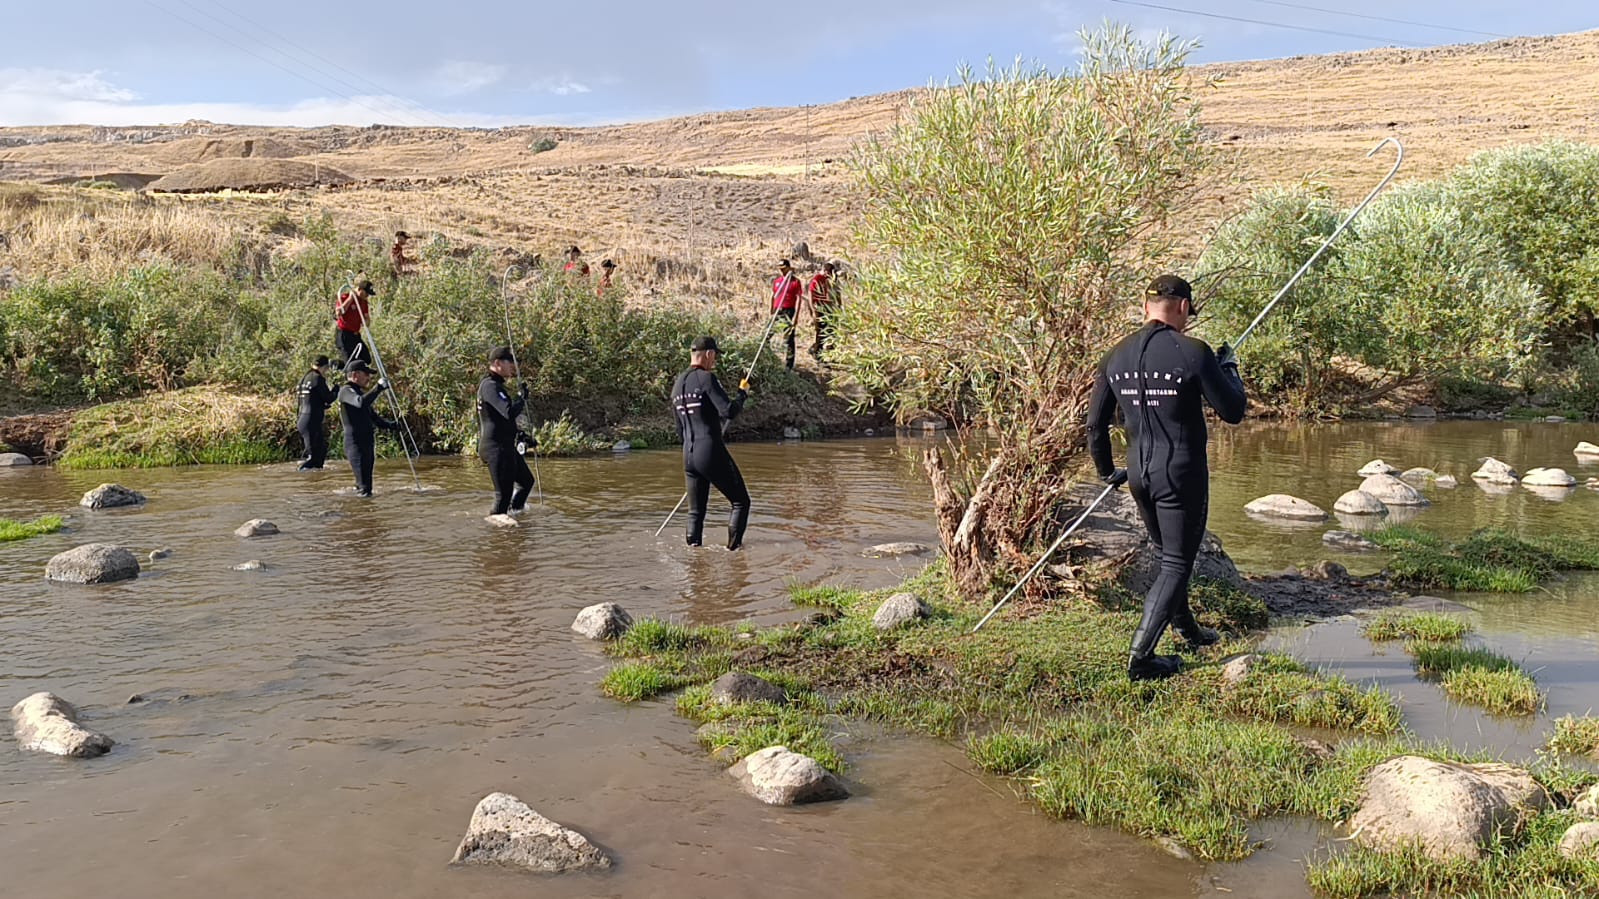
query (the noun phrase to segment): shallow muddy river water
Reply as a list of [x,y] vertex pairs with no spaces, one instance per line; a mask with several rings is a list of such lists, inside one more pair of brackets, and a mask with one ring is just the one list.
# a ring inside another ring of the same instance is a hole
[[[793,581],[890,586],[923,562],[860,557],[863,546],[902,539],[936,544],[927,488],[901,442],[872,440],[734,446],[756,501],[745,552],[684,549],[679,520],[658,539],[650,536],[683,489],[675,451],[542,462],[547,498],[514,531],[489,527],[487,477],[475,460],[425,460],[420,477],[441,491],[415,494],[403,462],[380,462],[376,499],[336,495],[350,481],[347,467],[301,475],[288,466],[95,473],[40,469],[0,473],[0,517],[72,511],[68,532],[0,546],[0,705],[48,688],[80,706],[86,723],[119,741],[108,757],[80,762],[0,748],[0,863],[6,895],[162,897],[703,896],[1305,896],[1300,858],[1320,831],[1290,822],[1266,822],[1260,833],[1283,846],[1238,865],[1200,867],[1126,835],[1043,818],[1003,781],[976,774],[959,748],[838,721],[853,799],[817,807],[772,810],[748,799],[700,748],[669,699],[622,706],[597,690],[610,659],[568,629],[579,607],[614,599],[634,613],[697,623],[796,619],[783,587]],[[1265,492],[1291,492],[1328,507],[1370,457],[1452,471],[1464,482],[1452,495],[1439,490],[1418,523],[1452,534],[1493,522],[1540,532],[1590,527],[1599,495],[1582,489],[1558,504],[1523,491],[1496,497],[1468,482],[1475,457],[1492,453],[1520,468],[1556,464],[1584,477],[1570,452],[1586,427],[1448,424],[1246,429],[1222,433],[1213,452],[1212,526],[1243,567],[1262,571],[1324,558],[1319,530],[1282,529],[1245,518],[1241,504]],[[1550,693],[1550,713],[1583,712],[1593,700],[1599,582],[1575,580],[1534,598],[1467,599],[1487,643],[1522,658]],[[446,865],[479,797],[506,790],[612,852],[619,865],[605,875],[552,878]],[[1419,733],[1475,733],[1518,756],[1541,740],[1549,716],[1511,726],[1453,708],[1409,675],[1402,653],[1371,648],[1345,621],[1273,635],[1302,656],[1399,691]],[[93,540],[174,551],[132,582],[91,588],[46,584],[42,566],[55,552]],[[91,512],[74,507],[83,490],[112,479],[149,494],[144,509]],[[277,522],[282,535],[244,540],[231,531],[256,516]],[[266,563],[263,572],[231,571],[248,558]],[[706,540],[722,535],[722,515],[712,515]],[[1356,570],[1382,562],[1339,557]]]

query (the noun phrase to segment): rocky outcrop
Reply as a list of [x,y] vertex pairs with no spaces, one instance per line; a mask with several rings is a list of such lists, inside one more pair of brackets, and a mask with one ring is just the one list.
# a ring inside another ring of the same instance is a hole
[[1325,545],[1340,550],[1350,552],[1363,552],[1374,551],[1380,548],[1376,543],[1354,532],[1341,530],[1333,530],[1323,534],[1322,540]]
[[23,750],[44,752],[65,757],[86,758],[102,755],[115,744],[109,737],[82,727],[77,720],[77,711],[71,704],[49,692],[40,692],[32,695],[13,706],[11,714],[15,727],[15,737]]
[[768,805],[784,806],[848,798],[849,793],[842,781],[813,759],[791,751],[783,746],[771,746],[753,753],[730,768],[728,773],[739,780],[745,792]]
[[713,702],[720,705],[733,705],[756,702],[764,702],[779,705],[787,704],[787,693],[779,686],[756,676],[744,672],[730,671],[719,678],[712,684],[710,697]]
[[0,468],[29,467],[34,463],[30,457],[19,453],[9,452],[0,452]]
[[885,600],[874,613],[872,621],[874,628],[880,631],[892,630],[908,623],[928,618],[932,610],[919,596],[909,592],[900,592],[892,595]]
[[1381,516],[1387,514],[1388,510],[1386,505],[1378,498],[1362,490],[1354,490],[1345,493],[1336,500],[1334,506],[1335,512],[1343,514]]
[[1478,470],[1471,475],[1474,480],[1495,484],[1508,485],[1513,485],[1518,482],[1519,478],[1517,471],[1507,464],[1492,457],[1486,457],[1482,461]]
[[1548,794],[1525,770],[1502,764],[1464,764],[1440,762],[1414,756],[1402,756],[1382,763],[1368,774],[1359,808],[1348,824],[1359,844],[1381,851],[1393,851],[1407,845],[1417,845],[1428,857],[1441,861],[1460,859],[1475,861],[1483,858],[1483,848],[1502,830],[1513,832],[1527,819],[1550,804]]
[[1562,488],[1576,486],[1577,480],[1563,469],[1559,468],[1540,468],[1532,468],[1521,478],[1521,485],[1531,487],[1557,487]]
[[1561,839],[1558,848],[1561,855],[1567,859],[1599,861],[1599,822],[1588,821],[1575,824],[1568,828]]
[[925,544],[914,542],[890,542],[869,547],[862,551],[861,555],[870,558],[896,557],[908,555],[923,555],[932,552],[932,548]]
[[1388,506],[1422,506],[1429,505],[1429,501],[1414,487],[1392,474],[1379,474],[1366,477],[1359,488],[1359,492],[1367,493]]
[[579,833],[547,819],[510,794],[496,792],[484,797],[475,808],[468,829],[451,861],[455,864],[495,864],[549,873],[610,868],[611,859]]
[[1390,475],[1399,473],[1400,469],[1390,465],[1380,458],[1367,463],[1356,473],[1363,477],[1368,477],[1374,475],[1381,475],[1385,474]]
[[140,565],[136,556],[124,548],[109,544],[95,543],[80,546],[56,555],[46,565],[46,576],[49,580],[66,583],[89,584],[107,583],[137,577],[140,572]]
[[602,641],[618,639],[633,626],[633,619],[629,613],[617,603],[606,602],[588,606],[580,611],[571,626],[572,630],[592,640]]
[[273,535],[280,534],[279,528],[271,521],[264,519],[251,519],[240,526],[234,531],[235,535],[244,538]]
[[1326,512],[1308,501],[1285,494],[1273,494],[1259,498],[1245,505],[1245,511],[1251,515],[1260,517],[1302,521],[1323,521],[1328,517]]
[[146,496],[117,484],[105,483],[85,493],[79,502],[81,506],[91,509],[99,509],[140,505],[146,503]]

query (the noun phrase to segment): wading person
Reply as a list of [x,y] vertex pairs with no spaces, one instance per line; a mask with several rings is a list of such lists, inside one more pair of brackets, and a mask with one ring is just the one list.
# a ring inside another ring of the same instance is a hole
[[814,275],[807,284],[806,294],[811,309],[815,330],[815,338],[811,350],[813,358],[819,361],[823,360],[823,352],[831,350],[833,338],[833,318],[839,307],[840,298],[835,277],[836,265],[830,261],[824,263],[821,271]]
[[344,367],[356,360],[368,360],[372,358],[369,350],[361,336],[362,325],[370,319],[369,299],[374,295],[372,281],[363,279],[356,287],[354,293],[341,292],[335,305],[335,345],[341,360],[339,367]]
[[785,258],[779,261],[779,275],[772,283],[772,300],[770,313],[784,320],[778,325],[785,330],[786,344],[785,366],[792,371],[795,365],[795,350],[798,307],[801,295],[801,286],[790,265],[790,260]]
[[476,403],[480,427],[478,442],[479,457],[488,466],[496,499],[488,519],[523,513],[528,496],[534,485],[534,478],[518,445],[523,440],[528,447],[538,445],[531,437],[519,434],[517,420],[525,408],[528,392],[525,381],[521,383],[517,397],[513,400],[505,387],[507,379],[518,376],[517,366],[510,346],[501,346],[491,352],[487,374],[480,382]]
[[672,403],[682,441],[686,484],[691,507],[685,542],[692,547],[700,547],[710,490],[713,485],[731,502],[727,548],[734,551],[740,548],[748,520],[750,499],[745,483],[723,440],[723,423],[739,415],[747,396],[748,382],[741,383],[737,397],[730,399],[713,373],[719,353],[716,340],[708,336],[695,339],[691,345],[691,366],[676,378],[671,391]]
[[[1174,275],[1156,278],[1144,292],[1144,326],[1119,342],[1106,354],[1097,374],[1088,410],[1089,449],[1100,477],[1110,485],[1128,484],[1151,540],[1160,551],[1160,570],[1147,595],[1140,624],[1132,639],[1128,675],[1135,680],[1172,676],[1181,669],[1180,657],[1155,655],[1155,649],[1168,623],[1193,647],[1213,644],[1220,638],[1214,630],[1199,625],[1189,606],[1187,586],[1207,526],[1209,482],[1204,407],[1207,402],[1226,423],[1235,424],[1242,420],[1248,402],[1235,360],[1225,343],[1218,355],[1204,342],[1181,333],[1194,314],[1190,284]],[[1108,429],[1118,408],[1128,436],[1127,468],[1115,468]]]
[[389,386],[386,380],[380,378],[371,392],[365,389],[372,380],[373,373],[364,360],[356,359],[346,369],[348,380],[338,392],[343,429],[345,453],[355,477],[357,495],[368,497],[372,495],[372,481],[375,458],[375,429],[398,430],[398,423],[384,418],[376,412],[374,407],[378,398]]
[[325,427],[325,412],[337,399],[337,393],[329,387],[326,378],[329,360],[325,355],[319,355],[315,359],[309,372],[302,378],[297,386],[298,405],[298,430],[305,448],[305,456],[298,470],[321,470],[324,466],[328,445]]

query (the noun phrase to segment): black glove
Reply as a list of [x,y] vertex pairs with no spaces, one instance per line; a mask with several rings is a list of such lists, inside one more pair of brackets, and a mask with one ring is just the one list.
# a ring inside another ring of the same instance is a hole
[[1218,364],[1223,367],[1232,367],[1236,370],[1238,365],[1238,361],[1234,350],[1229,344],[1224,342],[1218,349],[1216,353]]
[[1124,468],[1115,468],[1111,474],[1102,477],[1102,481],[1112,488],[1120,487],[1128,481],[1128,471]]
[[538,441],[532,435],[522,431],[518,431],[516,439],[518,443],[527,447],[538,447]]
[[519,383],[519,396],[521,400],[525,402],[529,396],[529,386],[524,382]]
[[380,377],[376,383],[377,389],[389,389],[391,385],[385,377]]

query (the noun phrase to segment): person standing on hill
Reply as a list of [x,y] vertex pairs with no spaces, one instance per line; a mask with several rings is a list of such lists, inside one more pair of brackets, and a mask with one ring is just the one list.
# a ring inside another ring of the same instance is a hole
[[811,311],[815,328],[815,338],[811,350],[813,357],[819,361],[823,360],[823,351],[831,351],[833,336],[833,318],[840,305],[839,289],[835,277],[836,265],[830,261],[824,263],[821,271],[814,275],[807,284],[806,295]]
[[563,271],[574,284],[580,279],[586,279],[590,273],[590,269],[587,263],[582,260],[582,251],[575,245],[571,245],[566,252],[567,260],[564,266]]
[[375,459],[375,429],[398,430],[399,424],[378,414],[374,408],[377,398],[390,386],[386,380],[379,378],[373,391],[365,391],[374,373],[364,360],[356,359],[347,366],[346,373],[349,380],[339,391],[338,397],[343,425],[345,453],[355,477],[357,495],[367,497],[372,496],[372,482]]
[[337,393],[328,386],[326,376],[329,360],[326,355],[319,355],[315,359],[310,370],[300,381],[297,387],[298,405],[298,430],[305,448],[305,456],[298,470],[302,471],[323,469],[328,446],[325,424],[325,412],[337,399]]
[[[1142,620],[1132,639],[1128,673],[1133,680],[1169,677],[1181,669],[1180,657],[1155,655],[1155,648],[1169,623],[1193,647],[1217,643],[1218,633],[1197,623],[1188,601],[1189,579],[1206,530],[1209,480],[1204,409],[1207,402],[1226,423],[1237,424],[1247,409],[1247,397],[1235,356],[1226,344],[1216,353],[1206,343],[1181,333],[1195,314],[1190,284],[1175,275],[1163,275],[1148,285],[1144,300],[1145,325],[1115,345],[1105,356],[1095,379],[1088,410],[1089,449],[1099,475],[1112,486],[1128,483],[1149,536],[1160,552],[1160,571],[1146,597]],[[1109,428],[1118,409],[1128,436],[1127,468],[1114,467]]]
[[748,382],[741,382],[737,397],[730,399],[713,372],[720,353],[715,338],[704,336],[695,339],[691,345],[691,366],[676,378],[671,391],[672,405],[682,442],[686,487],[690,502],[690,516],[685,538],[690,547],[700,547],[710,488],[714,486],[731,502],[727,549],[739,550],[748,523],[750,497],[742,476],[723,440],[724,422],[729,422],[739,414],[747,398]]
[[401,230],[395,232],[395,240],[390,250],[392,270],[396,276],[403,276],[412,273],[413,260],[406,255],[406,244],[410,237],[406,231]]
[[779,273],[772,283],[772,293],[771,314],[783,319],[781,326],[785,329],[786,349],[785,366],[792,371],[795,365],[796,332],[798,310],[801,294],[801,285],[794,273],[789,259],[780,259],[778,269]]
[[613,275],[618,266],[612,259],[606,258],[600,264],[601,274],[596,287],[596,295],[602,298],[613,286]]
[[363,278],[352,293],[341,292],[335,306],[335,342],[341,361],[338,367],[342,368],[357,360],[368,360],[372,358],[370,352],[361,335],[362,326],[371,318],[369,300],[374,294],[372,282]]
[[495,502],[488,519],[494,522],[498,517],[521,515],[535,482],[519,445],[519,438],[529,446],[537,446],[536,440],[519,432],[517,422],[526,405],[528,394],[526,381],[521,382],[516,399],[512,399],[506,388],[506,379],[520,376],[514,354],[509,346],[500,346],[491,351],[487,375],[480,381],[476,402],[480,428],[478,442],[479,456],[488,467],[495,493]]

